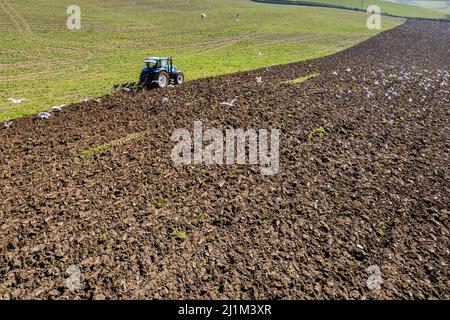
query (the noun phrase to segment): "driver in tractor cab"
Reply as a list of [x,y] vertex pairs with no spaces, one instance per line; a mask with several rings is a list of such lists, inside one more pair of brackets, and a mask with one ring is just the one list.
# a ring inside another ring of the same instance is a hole
[[155,69],[157,65],[157,61],[155,60],[152,60],[148,61],[146,65],[147,65],[147,67],[151,69]]

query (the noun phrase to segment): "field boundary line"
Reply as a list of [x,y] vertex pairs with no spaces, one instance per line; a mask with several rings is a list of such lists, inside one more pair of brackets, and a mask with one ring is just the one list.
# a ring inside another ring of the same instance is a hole
[[[316,7],[336,9],[354,11],[367,13],[366,9],[347,7],[348,6],[335,5],[326,3],[310,2],[300,1],[278,0],[250,0],[253,2],[267,4],[289,5],[293,5],[311,7]],[[438,18],[427,18],[419,17],[403,16],[387,13],[380,12],[380,15],[390,17],[397,18],[410,19],[414,19],[428,21],[435,21],[450,22],[450,19]]]

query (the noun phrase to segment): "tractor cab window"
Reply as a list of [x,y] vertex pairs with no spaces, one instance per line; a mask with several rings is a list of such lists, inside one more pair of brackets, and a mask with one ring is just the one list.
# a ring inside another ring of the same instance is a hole
[[148,60],[147,63],[147,67],[152,68],[150,69],[155,69],[153,68],[157,67],[158,61],[154,60]]
[[161,59],[161,67],[166,68],[164,67],[168,67],[168,63],[167,59],[163,59],[162,61]]

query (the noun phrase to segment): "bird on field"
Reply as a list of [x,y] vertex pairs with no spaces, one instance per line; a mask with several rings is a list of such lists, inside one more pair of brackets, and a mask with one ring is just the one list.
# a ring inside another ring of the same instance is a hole
[[40,119],[47,120],[51,117],[49,116],[51,116],[49,112],[40,112],[39,114],[38,112],[38,116]]
[[65,105],[63,104],[61,105],[53,106],[50,111],[62,111],[62,109]]
[[388,97],[388,100],[392,100],[394,98],[399,96],[399,95],[396,91],[394,87],[390,87],[385,95],[386,96]]
[[334,70],[332,74],[336,76],[339,74],[335,71]]
[[161,103],[162,105],[169,102],[169,99],[166,97],[162,97],[161,99]]
[[95,99],[93,100],[97,103],[100,103],[101,101],[101,99]]
[[202,13],[201,16],[202,19],[206,19],[207,15],[206,13]]
[[16,104],[22,103],[23,102],[27,100],[24,98],[14,99],[16,98],[9,98],[8,101],[9,102]]
[[3,123],[3,127],[5,127],[7,129],[11,127],[13,123],[12,121],[7,121]]
[[373,92],[372,91],[371,92],[369,88],[364,86],[364,90],[366,93],[367,98],[370,98],[374,96]]
[[122,89],[125,91],[128,92],[132,91],[131,90],[131,89],[127,87],[126,87]]
[[84,102],[88,102],[89,100],[90,99],[86,97],[81,101]]
[[238,21],[240,21],[240,14],[237,14],[235,19]]
[[230,107],[234,107],[234,105],[237,100],[238,99],[233,99],[229,100],[230,101],[220,103],[220,105],[228,106]]
[[351,72],[352,71],[349,67],[347,68],[346,69],[347,72]]
[[262,77],[256,77],[256,81],[258,84],[262,83]]
[[258,56],[263,56],[263,53],[262,52],[258,52]]

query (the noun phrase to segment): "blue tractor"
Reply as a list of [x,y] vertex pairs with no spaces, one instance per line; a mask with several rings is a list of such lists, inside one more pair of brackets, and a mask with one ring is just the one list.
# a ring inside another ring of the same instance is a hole
[[139,85],[143,87],[150,88],[155,87],[164,88],[172,82],[179,85],[184,82],[184,74],[173,65],[173,61],[171,57],[150,57],[144,60],[146,67],[142,69],[140,76]]

